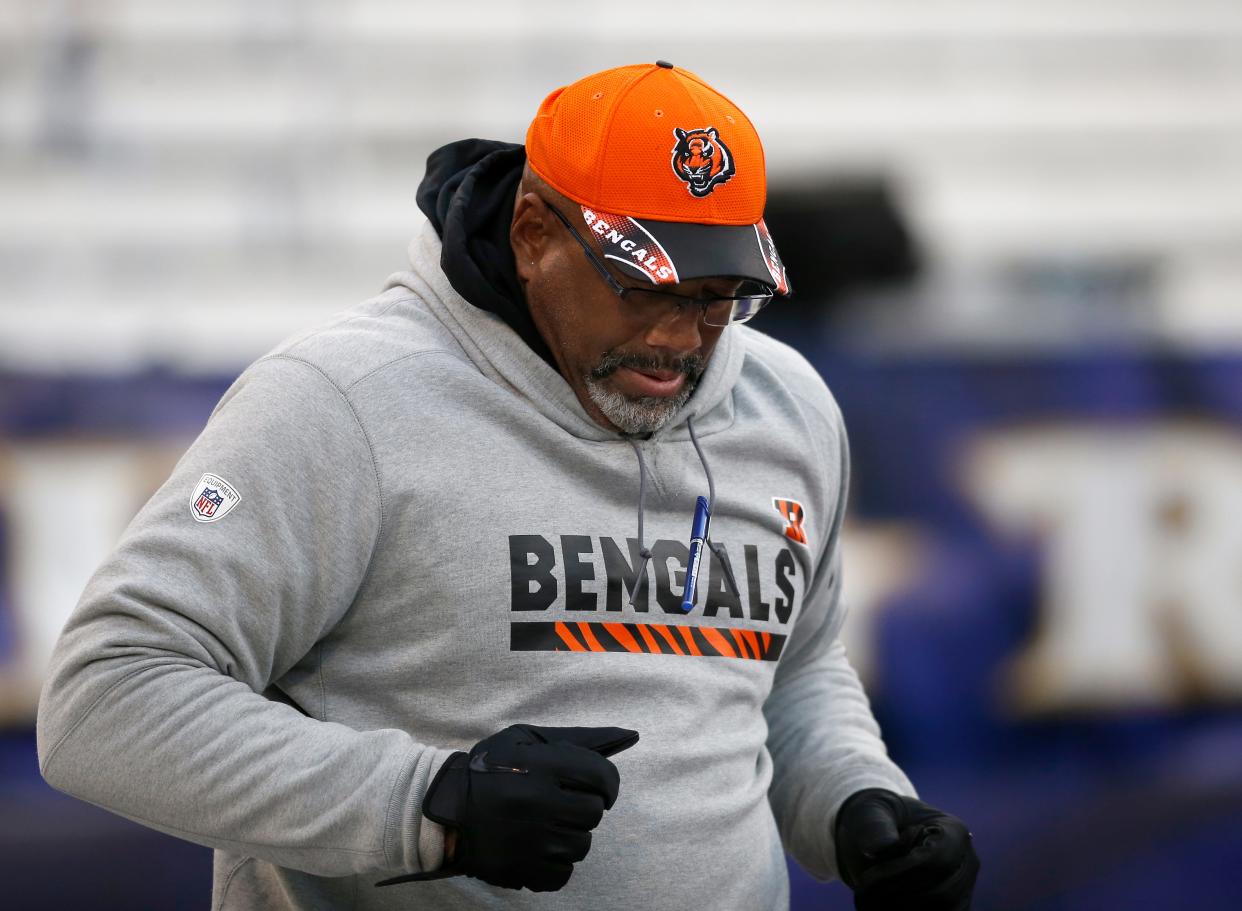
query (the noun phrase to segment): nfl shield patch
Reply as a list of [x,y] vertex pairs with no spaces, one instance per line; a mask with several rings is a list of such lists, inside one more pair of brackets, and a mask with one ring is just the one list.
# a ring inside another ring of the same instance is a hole
[[192,515],[197,522],[216,522],[234,508],[241,499],[240,495],[233,486],[218,476],[208,473],[203,476],[198,483],[191,498]]

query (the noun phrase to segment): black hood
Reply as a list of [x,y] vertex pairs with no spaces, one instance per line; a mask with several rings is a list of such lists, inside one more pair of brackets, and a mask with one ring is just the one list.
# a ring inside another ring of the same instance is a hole
[[441,267],[454,289],[472,305],[500,316],[538,355],[556,369],[552,355],[533,322],[517,275],[509,237],[515,197],[526,159],[523,145],[480,139],[465,139],[443,146],[429,156],[425,176],[417,191],[417,203],[442,239]]

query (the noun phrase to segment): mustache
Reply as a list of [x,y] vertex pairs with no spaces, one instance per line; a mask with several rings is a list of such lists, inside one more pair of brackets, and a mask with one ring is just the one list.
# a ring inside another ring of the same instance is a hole
[[705,368],[705,359],[698,355],[688,355],[684,357],[670,359],[608,351],[603,354],[599,362],[590,374],[592,379],[600,380],[610,376],[622,367],[643,371],[670,370],[684,375],[691,380],[698,380]]

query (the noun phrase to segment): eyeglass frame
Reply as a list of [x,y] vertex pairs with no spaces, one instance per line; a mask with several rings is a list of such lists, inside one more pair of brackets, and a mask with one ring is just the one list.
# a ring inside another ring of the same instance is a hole
[[[745,323],[759,313],[774,298],[776,289],[772,288],[769,294],[729,296],[715,295],[703,298],[643,287],[632,287],[621,284],[598,258],[587,242],[572,225],[567,217],[548,201],[543,200],[545,205],[565,227],[581,247],[588,260],[614,293],[623,301],[633,292],[653,295],[674,301],[677,307],[676,314],[680,315],[686,305],[691,304],[700,308],[700,319],[704,324],[723,329],[733,323]],[[707,319],[707,307],[721,300],[732,301],[734,311],[739,301],[764,301],[745,317],[732,317],[724,324],[709,323]]]

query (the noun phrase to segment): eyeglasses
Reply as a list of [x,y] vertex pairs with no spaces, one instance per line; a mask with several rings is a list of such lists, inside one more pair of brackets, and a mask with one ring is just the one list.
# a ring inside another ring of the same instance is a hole
[[687,306],[699,307],[704,324],[722,328],[733,322],[743,323],[750,319],[772,300],[774,289],[757,282],[749,283],[763,289],[761,293],[732,296],[716,295],[697,297],[668,292],[622,285],[596,256],[585,239],[575,230],[563,213],[545,200],[547,206],[579,244],[595,269],[618,297],[627,302],[634,316],[646,322],[660,322],[674,311],[679,317]]

